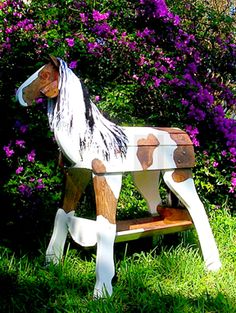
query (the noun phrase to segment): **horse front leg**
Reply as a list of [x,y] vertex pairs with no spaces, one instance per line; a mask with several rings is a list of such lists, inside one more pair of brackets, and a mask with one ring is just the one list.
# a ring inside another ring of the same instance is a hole
[[97,218],[96,222],[97,226],[97,244],[96,267],[96,282],[94,290],[94,298],[106,297],[107,294],[112,295],[112,279],[115,273],[114,258],[114,242],[116,234],[116,209],[122,182],[122,174],[107,174],[105,175],[94,175],[93,180],[96,202],[96,210]]
[[63,256],[64,247],[66,239],[68,232],[68,225],[69,217],[73,216],[77,205],[79,200],[87,185],[92,174],[88,171],[83,169],[69,169],[66,175],[65,189],[64,196],[63,204],[62,208],[59,208],[55,216],[53,232],[48,246],[46,252],[46,263],[51,263],[58,264]]

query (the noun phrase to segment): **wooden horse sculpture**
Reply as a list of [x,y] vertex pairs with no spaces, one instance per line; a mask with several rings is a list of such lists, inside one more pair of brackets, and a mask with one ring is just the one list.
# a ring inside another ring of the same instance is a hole
[[[55,218],[53,234],[46,252],[46,259],[55,263],[59,262],[62,256],[68,230],[76,242],[84,246],[92,246],[97,244],[95,297],[99,297],[112,294],[112,286],[111,282],[114,275],[113,246],[116,239],[123,236],[124,240],[133,234],[135,239],[145,232],[152,232],[156,223],[163,223],[157,215],[162,215],[165,210],[160,208],[161,201],[158,188],[159,180],[159,173],[161,172],[165,183],[187,209],[189,213],[197,231],[205,263],[208,270],[218,270],[221,266],[218,250],[203,205],[198,196],[193,181],[191,169],[194,165],[194,153],[192,144],[186,133],[176,128],[120,127],[104,118],[92,101],[79,78],[69,69],[64,61],[58,58],[51,57],[49,63],[41,68],[23,83],[17,91],[17,97],[22,106],[30,106],[35,99],[43,95],[48,98],[48,115],[50,127],[53,131],[59,148],[67,159],[71,162],[71,167],[67,172],[63,207],[58,210]],[[154,216],[150,227],[142,227],[130,222],[128,228],[126,220],[117,230],[116,219],[116,209],[122,182],[122,176],[123,172],[131,172],[137,188],[147,201],[150,213]],[[73,216],[81,195],[92,177],[94,186],[96,202],[96,220],[90,220]],[[172,224],[170,210],[165,217],[168,222],[161,225],[164,229]],[[184,229],[179,222],[179,230]],[[189,218],[186,225],[192,224]]]

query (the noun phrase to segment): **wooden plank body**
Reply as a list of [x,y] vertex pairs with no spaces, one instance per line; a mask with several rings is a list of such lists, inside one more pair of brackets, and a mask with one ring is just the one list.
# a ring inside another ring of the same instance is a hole
[[[192,142],[187,133],[177,128],[165,128],[143,127],[123,127],[122,129],[127,137],[127,148],[125,156],[121,156],[120,151],[111,154],[109,159],[105,159],[97,147],[90,146],[86,151],[81,152],[81,158],[79,158],[78,152],[74,151],[74,153],[78,158],[73,167],[78,168],[86,168],[90,170],[95,174],[100,174],[135,171],[172,169],[181,168],[192,168],[195,164],[194,150]],[[59,138],[61,142],[60,146],[64,154],[67,155],[67,150],[62,147],[69,144],[67,138],[60,134]]]

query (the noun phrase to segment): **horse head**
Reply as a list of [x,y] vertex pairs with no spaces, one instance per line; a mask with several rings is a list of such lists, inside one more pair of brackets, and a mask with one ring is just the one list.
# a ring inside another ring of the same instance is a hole
[[59,78],[59,66],[60,64],[57,58],[50,56],[50,62],[42,67],[27,79],[19,88],[16,95],[18,100],[22,106],[31,106],[34,100],[40,97],[45,96],[49,98],[53,98],[57,96],[59,92],[58,88]]

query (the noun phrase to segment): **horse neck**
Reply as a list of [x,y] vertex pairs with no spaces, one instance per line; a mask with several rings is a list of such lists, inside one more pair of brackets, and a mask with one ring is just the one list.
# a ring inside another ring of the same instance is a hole
[[120,150],[122,156],[126,151],[126,145],[127,139],[121,128],[108,120],[104,117],[92,101],[91,101],[87,90],[78,77],[67,67],[65,63],[62,63],[60,70],[59,95],[53,111],[52,125],[55,132],[55,127],[67,134],[68,140],[72,140],[77,145],[82,155],[84,149],[89,149],[93,146],[97,150],[101,152],[105,158],[109,159],[111,153],[115,153]]
[[73,128],[77,128],[77,136],[83,137],[88,130],[91,124],[90,120],[91,118],[91,102],[89,98],[84,89],[83,85],[80,80],[67,66],[63,61],[60,68],[59,94],[56,102],[54,114],[54,127],[57,123],[57,126],[62,127],[69,132],[71,132]]

